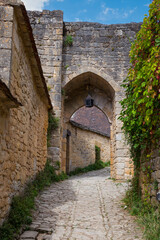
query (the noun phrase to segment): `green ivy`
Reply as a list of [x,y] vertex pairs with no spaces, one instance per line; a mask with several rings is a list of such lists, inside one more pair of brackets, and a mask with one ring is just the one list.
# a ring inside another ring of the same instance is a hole
[[[130,146],[131,156],[134,162],[135,170],[135,177],[137,184],[133,187],[141,197],[141,191],[139,182],[143,181],[143,185],[144,190],[143,193],[144,203],[146,206],[150,206],[150,188],[152,168],[151,169],[150,162],[152,153],[152,149],[156,148],[158,145],[160,137],[160,46],[160,0],[153,0],[150,5],[149,16],[145,15],[143,23],[140,30],[136,36],[136,40],[132,43],[130,52],[131,64],[127,77],[122,85],[125,89],[126,97],[122,102],[121,100],[122,109],[120,117],[123,123],[123,129]],[[141,178],[140,172],[143,172],[143,179],[142,181]]]
[[122,109],[120,117],[123,123],[123,129],[127,138],[128,142],[131,147],[131,153],[136,169],[139,169],[140,165],[140,160],[142,155],[147,156],[145,160],[143,160],[147,162],[149,157],[150,157],[151,147],[156,147],[159,141],[160,137],[160,0],[154,0],[150,5],[149,16],[145,15],[145,17],[141,28],[136,37],[136,40],[132,44],[130,53],[131,61],[131,65],[128,74],[127,79],[124,80],[123,86],[126,94],[126,98],[122,101],[121,100]]

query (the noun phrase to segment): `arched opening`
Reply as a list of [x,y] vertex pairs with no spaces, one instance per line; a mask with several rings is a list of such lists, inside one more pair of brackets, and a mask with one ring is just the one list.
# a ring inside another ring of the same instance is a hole
[[94,164],[97,160],[97,149],[99,149],[99,154],[98,159],[104,162],[110,161],[110,127],[111,123],[109,121],[107,116],[99,109],[95,105],[91,108],[84,106],[74,112],[70,119],[68,127],[72,133],[70,140],[67,135],[66,152],[66,171],[68,172],[73,170],[77,167],[84,167],[90,164]]
[[[112,128],[114,101],[114,95],[115,93],[113,89],[107,81],[99,76],[90,72],[87,72],[76,77],[69,82],[64,86],[64,90],[65,94],[63,98],[63,142],[62,165],[64,170],[68,172],[73,170],[77,167],[84,167],[90,164],[95,162],[95,146],[98,146],[101,150],[101,160],[106,162],[111,160],[112,139],[110,137],[112,134]],[[83,105],[85,104],[85,100],[88,95],[89,91],[94,101],[94,106],[90,108],[87,108]],[[70,136],[66,133],[69,131],[70,132]],[[88,85],[90,87],[88,92]]]

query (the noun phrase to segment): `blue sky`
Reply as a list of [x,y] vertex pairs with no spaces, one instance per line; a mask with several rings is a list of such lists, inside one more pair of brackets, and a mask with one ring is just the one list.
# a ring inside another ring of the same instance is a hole
[[64,21],[74,22],[77,21],[82,21],[97,22],[107,24],[123,23],[136,22],[143,22],[144,14],[148,14],[148,7],[152,0],[24,0],[25,6],[26,4],[27,9],[34,10],[41,10],[46,9],[51,10],[62,10],[64,13]]

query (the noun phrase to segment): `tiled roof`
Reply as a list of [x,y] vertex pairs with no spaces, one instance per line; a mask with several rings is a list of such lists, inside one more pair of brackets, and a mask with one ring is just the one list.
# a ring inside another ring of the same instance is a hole
[[84,106],[78,110],[72,115],[71,120],[72,121],[81,125],[88,128],[88,130],[93,131],[93,130],[98,133],[103,133],[106,135],[110,136],[110,124],[108,118],[101,110],[94,106],[90,108],[88,108]]

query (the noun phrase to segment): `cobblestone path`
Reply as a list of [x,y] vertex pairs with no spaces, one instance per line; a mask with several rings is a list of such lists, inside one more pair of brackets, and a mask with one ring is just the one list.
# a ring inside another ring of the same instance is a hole
[[62,182],[54,184],[42,193],[36,201],[37,209],[34,214],[34,220],[31,226],[31,231],[26,231],[21,235],[21,239],[29,240],[33,239],[42,240],[98,240],[133,240],[142,239],[142,233],[138,226],[134,221],[134,217],[130,216],[121,206],[121,201],[128,186],[127,183],[118,183],[109,179],[109,169],[106,168],[101,170],[87,173],[82,175],[76,176]]

